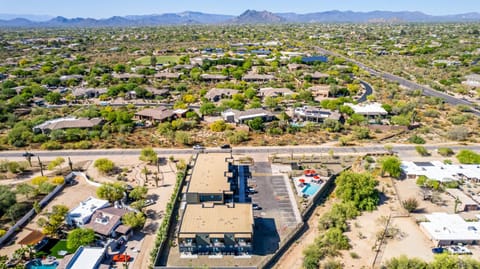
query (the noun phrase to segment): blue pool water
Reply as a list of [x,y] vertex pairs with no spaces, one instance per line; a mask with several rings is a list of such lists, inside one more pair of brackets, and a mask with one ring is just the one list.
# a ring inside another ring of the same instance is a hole
[[302,189],[302,193],[303,193],[309,196],[312,196],[319,190],[320,186],[321,185],[313,184],[308,184]]
[[50,265],[44,265],[38,260],[34,260],[26,265],[26,268],[29,269],[56,269],[58,265],[58,263],[56,262]]

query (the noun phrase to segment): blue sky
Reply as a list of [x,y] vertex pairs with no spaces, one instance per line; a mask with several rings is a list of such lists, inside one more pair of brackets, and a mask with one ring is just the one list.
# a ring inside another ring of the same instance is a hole
[[480,0],[327,0],[208,0],[82,0],[0,0],[0,13],[21,14],[39,14],[70,17],[84,17],[103,18],[118,15],[131,15],[154,14],[171,12],[192,11],[238,15],[246,9],[267,10],[274,12],[292,12],[303,13],[332,10],[342,10],[365,11],[379,10],[400,11],[406,10],[411,11],[421,11],[428,14],[437,15],[454,14],[472,12],[480,12]]

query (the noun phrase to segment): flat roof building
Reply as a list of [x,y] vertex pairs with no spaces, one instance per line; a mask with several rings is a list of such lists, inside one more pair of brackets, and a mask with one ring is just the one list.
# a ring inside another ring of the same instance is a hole
[[384,116],[388,114],[388,113],[382,106],[382,104],[374,102],[375,103],[365,103],[357,104],[345,103],[344,105],[351,107],[353,109],[354,113],[366,116]]
[[85,224],[89,222],[92,216],[96,210],[110,206],[107,200],[98,199],[93,197],[90,197],[80,203],[80,205],[68,212],[67,215],[66,221],[69,225],[73,225],[81,227]]
[[82,246],[77,249],[77,251],[72,255],[64,258],[60,263],[57,269],[97,269],[101,266],[101,262],[102,262],[105,256],[106,249],[104,248],[86,247]]
[[445,164],[439,161],[426,162],[422,162],[402,161],[401,168],[407,178],[414,179],[418,178],[420,176],[425,176],[430,179],[432,179],[443,182],[453,181],[462,179],[467,180],[473,180],[477,181],[480,177],[480,165],[453,165]]
[[246,195],[246,179],[240,180],[243,169],[238,166],[234,165],[232,155],[224,153],[210,153],[206,154],[198,154],[193,169],[189,178],[185,196],[186,204],[183,210],[178,235],[178,245],[181,253],[200,254],[216,254],[220,253],[238,255],[252,252],[253,228],[254,222],[252,205],[248,203],[236,203],[235,201],[245,201],[241,197]]
[[435,242],[439,246],[448,245],[452,245],[460,243],[467,244],[475,244],[480,242],[480,223],[478,220],[474,222],[467,222],[460,216],[456,214],[438,213],[426,214],[425,217],[428,221],[419,223],[421,228],[431,240]]

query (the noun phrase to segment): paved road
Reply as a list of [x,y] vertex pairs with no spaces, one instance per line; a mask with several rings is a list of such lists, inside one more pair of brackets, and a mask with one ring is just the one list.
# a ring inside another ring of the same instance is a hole
[[[263,153],[272,154],[277,153],[290,154],[317,153],[328,153],[332,150],[335,154],[346,154],[359,153],[363,154],[370,153],[382,153],[387,152],[382,144],[369,145],[348,147],[330,146],[320,145],[322,146],[282,146],[260,147],[234,147],[232,150],[234,154],[248,154]],[[69,156],[105,156],[140,155],[141,149],[101,149],[97,150],[69,150],[47,151],[32,151],[35,156],[46,157]],[[476,151],[480,151],[480,144],[459,145],[445,144],[440,144],[436,145],[423,145],[427,150],[432,151],[441,147],[448,147],[456,151],[463,149],[468,149]],[[192,154],[199,151],[191,149],[177,149],[171,148],[165,149],[159,148],[155,151],[160,155],[187,154]],[[400,153],[410,151],[414,151],[417,145],[405,144],[393,145],[393,151]],[[4,151],[0,153],[0,158],[14,158],[22,157],[23,151]],[[206,148],[204,152],[229,152],[231,151],[218,148]]]
[[328,50],[318,47],[315,48],[322,54],[331,55],[343,58],[348,61],[357,65],[368,72],[372,75],[381,77],[387,80],[399,83],[401,85],[413,90],[421,90],[424,96],[438,97],[441,98],[446,102],[453,105],[465,105],[470,107],[471,113],[480,116],[480,110],[475,109],[475,104],[467,100],[455,97],[442,92],[437,91],[427,86],[419,84],[414,82],[392,74],[387,72],[382,71],[378,71],[358,61]]
[[368,101],[367,100],[367,97],[373,93],[373,89],[371,85],[364,81],[360,81],[360,83],[364,86],[365,90],[365,93],[357,100],[359,103]]

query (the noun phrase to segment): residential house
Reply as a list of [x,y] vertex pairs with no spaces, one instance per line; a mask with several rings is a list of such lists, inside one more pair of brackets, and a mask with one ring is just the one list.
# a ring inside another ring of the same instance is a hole
[[101,264],[104,259],[107,255],[107,248],[89,247],[81,246],[76,250],[74,254],[65,256],[63,259],[61,259],[56,269],[93,269],[110,268],[108,267],[103,267]]
[[72,95],[78,99],[98,98],[100,95],[105,94],[106,94],[108,90],[105,88],[74,88],[72,91]]
[[62,75],[64,76],[60,76],[60,80],[63,81],[74,80],[78,81],[82,80],[84,76],[82,75]]
[[168,96],[169,92],[169,90],[164,88],[160,89],[159,89],[152,87],[146,87],[145,89],[150,93],[152,94],[153,98],[161,97],[165,97]]
[[167,79],[178,80],[182,74],[180,73],[162,72],[155,74],[155,79]]
[[299,70],[306,67],[306,66],[302,64],[290,63],[291,64],[287,64],[287,67],[289,71],[294,71]]
[[468,165],[464,164],[460,165],[455,165],[453,164],[449,165],[439,161],[425,162],[419,162],[403,161],[401,165],[401,169],[408,179],[416,179],[420,176],[424,176],[430,179],[433,179],[442,182],[456,181],[461,180],[478,181],[480,178],[480,165]]
[[480,87],[480,75],[478,74],[472,74],[464,77],[465,79],[465,81],[461,82],[464,84],[471,87],[476,87],[476,88]]
[[305,121],[318,122],[322,122],[326,119],[329,119],[337,121],[341,121],[342,117],[340,113],[336,111],[333,111],[319,108],[315,107],[303,106],[305,107],[299,107],[294,109],[294,115],[295,117]]
[[261,108],[257,108],[255,109],[250,109],[243,111],[233,110],[229,110],[222,112],[222,116],[226,122],[241,124],[245,123],[250,120],[257,118],[261,118],[264,122],[268,122],[273,120],[275,117],[271,112]]
[[130,79],[145,78],[145,76],[140,74],[124,73],[113,73],[113,78],[118,79],[124,81],[128,81]]
[[244,81],[249,82],[267,82],[275,79],[275,76],[267,74],[247,74],[242,77],[243,82]]
[[382,104],[374,102],[371,103],[369,102],[365,103],[355,104],[347,103],[343,104],[350,107],[353,109],[354,113],[362,115],[368,118],[383,117],[385,117],[388,113],[382,106]]
[[223,75],[207,74],[201,74],[200,77],[202,80],[212,82],[217,82],[227,80],[228,77]]
[[174,111],[166,107],[160,106],[160,107],[144,109],[135,113],[134,118],[136,120],[144,120],[154,122],[161,122],[170,121],[176,118],[177,116],[174,112]]
[[308,75],[312,78],[311,79],[316,81],[319,80],[324,79],[328,79],[329,77],[329,75],[325,73],[320,73],[322,72],[315,71],[315,72],[311,74],[306,74],[306,76]]
[[446,188],[446,193],[450,195],[453,199],[458,199],[459,203],[459,208],[457,208],[457,210],[466,212],[469,211],[476,211],[480,209],[478,202],[473,199],[469,196],[463,191],[457,188]]
[[92,197],[90,197],[85,200],[81,202],[80,201],[80,205],[69,211],[67,214],[66,220],[67,224],[71,226],[82,227],[89,222],[94,213],[98,210],[109,206],[111,204],[106,200],[99,199]]
[[465,221],[459,214],[451,214],[436,212],[438,213],[427,214],[423,216],[428,220],[419,224],[422,231],[438,246],[444,246],[462,244],[478,244],[480,241],[480,223],[479,219],[480,215],[478,216],[476,221]]
[[317,85],[310,87],[306,90],[309,91],[313,94],[312,95],[316,101],[320,101],[325,99],[329,97],[330,90],[330,86],[328,85]]
[[122,217],[130,211],[125,209],[121,209],[113,207],[107,207],[105,208],[99,209],[92,215],[91,219],[88,223],[83,225],[84,228],[89,228],[93,230],[97,234],[103,237],[108,238],[115,238],[121,235],[128,235],[131,230],[128,226],[122,225]]
[[271,97],[288,96],[293,94],[294,92],[291,90],[287,88],[273,88],[270,87],[266,88],[262,88],[259,90],[260,96],[265,97]]
[[204,97],[207,99],[212,102],[217,102],[221,100],[221,99],[230,98],[235,94],[239,93],[238,92],[238,90],[230,89],[226,89],[212,88],[206,93]]
[[83,118],[68,117],[64,118],[60,118],[52,120],[47,121],[32,128],[35,133],[42,133],[47,134],[55,130],[60,130],[76,128],[83,129],[91,129],[95,127],[100,126],[104,121],[100,118],[95,118],[89,119]]

